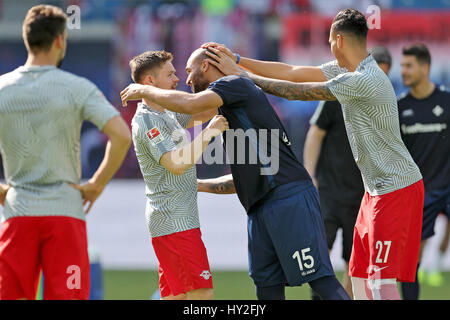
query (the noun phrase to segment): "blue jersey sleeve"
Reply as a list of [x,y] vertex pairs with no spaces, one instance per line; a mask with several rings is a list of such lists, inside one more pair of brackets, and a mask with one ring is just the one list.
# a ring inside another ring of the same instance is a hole
[[219,79],[211,84],[208,89],[213,91],[221,97],[223,101],[223,107],[240,107],[245,106],[248,99],[249,94],[248,85],[242,78],[235,76],[230,76]]

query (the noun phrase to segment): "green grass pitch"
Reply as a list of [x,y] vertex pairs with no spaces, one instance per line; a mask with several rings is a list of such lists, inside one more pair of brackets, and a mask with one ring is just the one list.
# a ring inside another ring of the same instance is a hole
[[[149,300],[155,291],[158,285],[158,275],[156,271],[116,270],[105,270],[103,274],[105,299],[110,300]],[[213,271],[214,295],[215,299],[220,300],[251,300],[256,299],[255,291],[253,283],[247,272],[243,271]],[[420,300],[450,300],[450,272],[444,272],[445,282],[443,286],[439,287],[433,287],[426,284],[421,285]],[[304,285],[300,287],[288,287],[286,290],[286,298],[289,300],[309,300],[309,285]],[[342,272],[336,272],[338,279],[341,280],[342,276]]]

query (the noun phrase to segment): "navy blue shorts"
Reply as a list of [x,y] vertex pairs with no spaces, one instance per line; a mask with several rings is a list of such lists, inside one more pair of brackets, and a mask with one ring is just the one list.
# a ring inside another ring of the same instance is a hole
[[434,229],[436,219],[439,213],[444,213],[450,220],[450,185],[446,188],[437,190],[427,191],[425,192],[424,207],[423,214],[422,235],[421,239],[423,240],[427,239],[431,237],[435,234]]
[[297,286],[322,277],[335,275],[333,270],[328,251],[317,191],[310,181],[298,181],[276,187],[260,202],[251,208],[248,214],[248,239],[249,273],[256,286],[263,287],[281,285]]

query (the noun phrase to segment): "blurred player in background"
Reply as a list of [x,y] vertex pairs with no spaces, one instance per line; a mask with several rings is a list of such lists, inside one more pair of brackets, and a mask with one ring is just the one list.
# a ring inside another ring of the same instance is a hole
[[[160,297],[165,300],[205,300],[213,298],[213,283],[206,249],[201,238],[200,224],[198,212],[197,197],[196,163],[213,137],[228,129],[228,124],[224,116],[216,116],[217,109],[208,111],[194,115],[182,114],[166,110],[163,104],[158,104],[144,98],[139,104],[132,122],[133,139],[137,157],[146,185],[146,216],[154,250],[159,262],[159,281]],[[164,51],[147,51],[129,61],[133,82],[168,90],[176,89],[179,80],[172,64],[172,54]],[[215,117],[203,131],[190,143],[185,129],[209,121],[214,115]]]
[[[317,67],[307,67],[295,66],[277,62],[266,62],[235,56],[229,49],[217,44],[204,44],[218,55],[220,64],[212,60],[209,62],[217,66],[226,74],[238,74],[248,76],[267,93],[293,100],[337,100],[341,103],[348,137],[354,158],[361,172],[366,192],[362,201],[355,227],[352,252],[349,264],[354,299],[400,299],[396,282],[414,282],[419,252],[424,191],[421,173],[405,146],[400,135],[397,101],[393,87],[386,74],[380,68],[367,50],[368,25],[365,16],[357,10],[346,9],[339,12],[332,21],[329,40],[332,54],[337,59]],[[233,62],[237,62],[253,73],[243,71]]]
[[[339,228],[342,230],[342,257],[346,263],[343,279],[343,285],[349,296],[353,296],[351,283],[348,273],[348,265],[352,249],[354,228],[359,209],[364,193],[364,187],[360,172],[353,158],[346,131],[341,106],[338,101],[321,101],[317,107],[310,121],[311,125],[307,134],[304,147],[304,165],[313,179],[318,190],[327,239],[328,248],[331,252]],[[383,71],[388,74],[391,67],[392,61],[389,51],[384,46],[378,46],[368,50]],[[312,291],[312,298],[317,300],[317,295]]]
[[[131,143],[130,131],[118,112],[91,81],[58,69],[65,55],[67,42],[66,15],[59,7],[40,5],[29,9],[23,24],[23,37],[28,53],[26,64],[0,77],[0,150],[3,160],[7,185],[0,185],[0,202],[4,207],[0,235],[0,299],[35,299],[38,277],[41,267],[44,275],[44,299],[89,299],[89,265],[85,217],[121,164]],[[80,132],[83,120],[90,121],[109,137],[103,161],[93,176],[86,184],[78,185],[81,176],[80,153]],[[86,213],[82,206],[89,203]]]
[[[349,299],[348,295],[335,277],[327,249],[318,196],[309,176],[290,148],[290,142],[282,124],[263,92],[247,78],[235,76],[224,77],[224,74],[208,62],[207,49],[197,49],[192,54],[186,64],[186,70],[188,74],[187,83],[191,88],[192,94],[174,90],[164,90],[150,86],[132,84],[120,93],[124,106],[127,101],[143,98],[173,111],[191,114],[219,109],[219,113],[226,117],[232,130],[223,135],[225,148],[228,156],[232,159],[231,168],[232,174],[199,185],[199,191],[227,193],[236,193],[248,214],[248,246],[250,274],[256,286],[257,297],[261,300],[285,300],[285,285],[296,286],[307,282],[324,299]],[[271,161],[266,160],[268,149],[271,153]],[[240,144],[235,140],[243,138],[244,143]],[[238,132],[243,133],[240,137],[234,134]],[[251,136],[244,137],[244,131]],[[261,130],[266,133],[265,139]],[[266,155],[260,150],[266,150]]]
[[442,271],[444,268],[444,258],[447,252],[449,246],[450,240],[450,214],[448,214],[450,205],[447,204],[445,217],[447,220],[445,228],[444,234],[441,240],[438,251],[428,270],[418,270],[418,280],[423,282],[425,279],[428,285],[438,287],[443,285],[445,280]]
[[[403,84],[410,88],[409,92],[402,94],[398,101],[401,133],[403,141],[420,169],[423,176],[425,191],[425,198],[423,212],[422,238],[418,269],[424,246],[427,240],[434,235],[434,228],[436,219],[439,213],[444,212],[449,218],[450,214],[450,133],[449,127],[450,121],[450,92],[443,86],[438,86],[429,80],[431,61],[431,56],[427,47],[422,44],[413,44],[403,48],[403,55],[401,65]],[[402,283],[402,290],[403,298],[407,300],[417,300],[419,296],[419,283],[417,277],[414,283]]]

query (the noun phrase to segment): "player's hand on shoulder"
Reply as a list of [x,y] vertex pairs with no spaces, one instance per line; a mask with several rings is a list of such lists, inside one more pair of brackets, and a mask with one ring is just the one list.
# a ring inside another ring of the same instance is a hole
[[126,107],[128,101],[139,100],[145,97],[145,93],[148,86],[143,85],[135,83],[129,85],[123,90],[122,90],[120,94],[123,108],[124,107]]
[[211,135],[211,138],[216,136],[220,134],[224,131],[229,129],[229,125],[227,120],[224,116],[220,115],[217,115],[213,117],[208,125],[205,130],[206,131]]
[[4,206],[7,193],[10,188],[10,186],[8,185],[4,185],[0,183],[0,205],[3,206]]
[[85,214],[88,214],[94,203],[101,194],[103,191],[105,187],[105,185],[99,183],[92,179],[81,185],[74,184],[70,184],[70,186],[80,191],[82,195],[83,200],[83,206],[85,206],[88,202],[88,206],[86,210],[85,209]]

